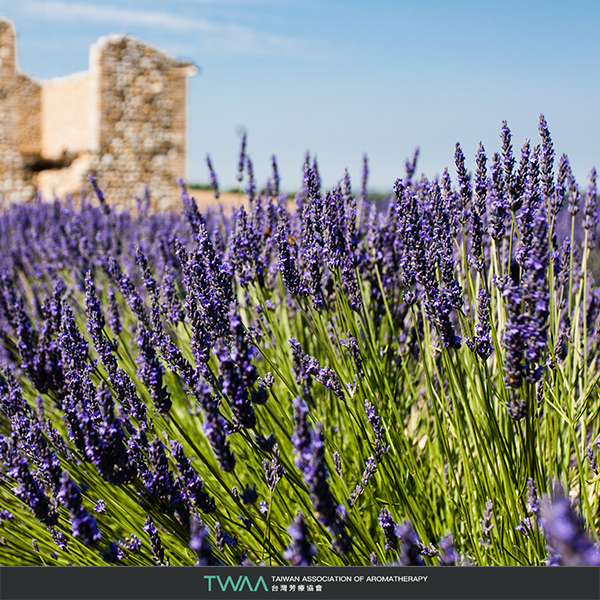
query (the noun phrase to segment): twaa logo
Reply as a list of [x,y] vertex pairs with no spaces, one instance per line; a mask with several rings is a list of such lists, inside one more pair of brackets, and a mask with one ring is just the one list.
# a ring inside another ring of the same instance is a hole
[[222,592],[226,591],[229,587],[236,592],[240,592],[246,589],[252,592],[256,592],[258,588],[262,585],[264,591],[269,591],[262,576],[259,576],[254,585],[251,582],[248,576],[242,576],[240,575],[236,581],[229,575],[224,582],[219,575],[205,575],[204,579],[208,580],[208,591],[211,592],[212,588],[213,579],[216,579]]

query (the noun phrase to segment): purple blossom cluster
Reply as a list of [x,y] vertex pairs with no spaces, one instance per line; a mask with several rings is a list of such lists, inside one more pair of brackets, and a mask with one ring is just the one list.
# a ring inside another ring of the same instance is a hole
[[317,423],[313,429],[308,420],[308,406],[297,397],[294,401],[294,432],[292,436],[292,443],[296,454],[295,463],[302,474],[304,481],[308,487],[316,514],[332,535],[334,548],[341,554],[349,552],[352,546],[352,540],[346,531],[345,525],[346,519],[346,507],[342,504],[337,504],[329,483],[328,471],[325,461],[325,449],[322,423]]
[[[245,181],[246,201],[226,215],[224,207],[203,211],[181,180],[182,214],[150,212],[148,193],[139,202],[139,214],[116,211],[96,180],[91,180],[95,200],[13,205],[0,213],[0,439],[1,485],[48,529],[59,549],[67,546],[68,523],[73,537],[96,549],[106,562],[124,561],[149,551],[155,564],[168,564],[165,549],[174,534],[186,539],[185,549],[201,565],[214,565],[235,547],[245,561],[243,539],[258,535],[257,519],[270,519],[275,492],[293,486],[308,495],[302,509],[288,529],[290,541],[282,556],[296,566],[316,563],[318,536],[329,536],[338,556],[353,553],[353,521],[388,468],[396,433],[395,412],[380,398],[387,388],[380,373],[402,371],[409,361],[434,364],[436,373],[428,385],[443,387],[449,366],[468,355],[482,371],[498,369],[499,400],[517,423],[533,416],[532,390],[538,389],[538,410],[544,401],[545,377],[574,350],[585,364],[597,369],[600,301],[593,261],[599,224],[596,170],[584,192],[577,187],[567,156],[561,155],[555,172],[555,153],[545,117],[540,116],[538,145],[527,140],[515,158],[509,125],[502,123],[500,151],[489,156],[481,143],[474,158],[474,173],[459,143],[454,150],[455,181],[447,169],[438,178],[417,177],[417,149],[386,202],[371,202],[367,189],[369,166],[365,155],[360,190],[354,194],[348,171],[330,191],[323,188],[316,157],[306,156],[301,189],[293,199],[282,193],[276,159],[272,158],[272,176],[261,189],[242,136],[237,179]],[[516,529],[526,539],[540,522],[554,554],[565,564],[589,564],[597,553],[565,499],[540,505],[533,479],[528,482],[528,513]],[[417,534],[429,531],[403,517],[398,525],[386,507],[378,516],[386,550],[401,564],[454,564],[458,556],[450,536],[425,544]],[[107,490],[117,490],[147,516],[144,527],[108,540],[102,528],[114,507]],[[214,488],[225,480],[228,497],[240,508],[241,540],[222,529],[226,509]],[[480,552],[491,549],[494,539],[494,503],[480,507]],[[367,450],[349,458],[342,438],[355,425]],[[218,179],[207,156],[212,192],[219,198]],[[329,422],[346,411],[356,423]],[[86,489],[86,477],[102,486],[102,493]],[[590,470],[599,471],[590,447],[586,455]],[[574,332],[585,331],[587,336],[575,349]],[[549,324],[554,296],[559,322]],[[432,357],[422,355],[425,340],[431,340]],[[578,313],[569,297],[583,297]],[[249,456],[258,457],[257,468],[248,469]],[[354,477],[355,487],[346,489],[344,478]],[[328,456],[338,477],[329,477]],[[324,349],[320,335],[332,343]]]
[[440,539],[436,548],[433,543],[426,544],[422,542],[410,520],[406,520],[399,524],[395,522],[389,510],[385,508],[380,511],[378,519],[380,527],[384,535],[385,543],[384,547],[385,551],[394,551],[397,555],[397,559],[392,563],[403,566],[421,566],[425,565],[424,557],[431,558],[436,557],[439,565],[446,566],[452,566],[456,564],[458,558],[451,535],[446,536]]

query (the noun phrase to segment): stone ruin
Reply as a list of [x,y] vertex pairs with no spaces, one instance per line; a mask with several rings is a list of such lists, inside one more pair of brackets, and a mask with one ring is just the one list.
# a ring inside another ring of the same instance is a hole
[[124,35],[104,36],[90,48],[89,71],[44,81],[38,81],[18,71],[16,63],[16,37],[14,25],[8,19],[0,18],[0,207],[8,203],[32,200],[40,193],[44,199],[72,195],[76,202],[82,193],[89,190],[89,174],[95,175],[109,202],[118,209],[135,208],[135,196],[141,197],[148,186],[152,208],[160,211],[179,207],[179,195],[176,178],[186,174],[186,78],[198,71],[191,63],[177,60],[138,39]]

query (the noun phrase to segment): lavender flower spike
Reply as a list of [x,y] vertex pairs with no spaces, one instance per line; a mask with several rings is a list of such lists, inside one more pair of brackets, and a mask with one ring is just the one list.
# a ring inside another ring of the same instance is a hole
[[425,563],[421,557],[424,547],[417,535],[411,522],[407,520],[401,524],[396,526],[396,535],[402,542],[399,563],[403,566],[423,566]]
[[182,487],[189,499],[193,501],[197,507],[205,513],[210,513],[216,510],[215,499],[203,490],[204,484],[201,478],[196,471],[185,454],[181,442],[171,441],[171,453],[176,462],[181,475]]
[[556,552],[555,557],[560,565],[571,566],[600,566],[600,549],[585,532],[582,520],[573,510],[568,499],[561,491],[553,500],[544,496],[541,508],[542,524],[545,535],[552,549]]
[[490,300],[489,295],[483,286],[478,293],[478,307],[477,312],[478,318],[478,322],[475,328],[475,335],[473,339],[467,338],[466,342],[468,347],[479,355],[485,361],[492,353],[490,314],[489,310]]
[[211,546],[208,542],[208,531],[207,527],[200,523],[199,519],[193,518],[190,523],[190,538],[189,547],[196,553],[197,559],[196,566],[210,566],[215,564],[215,560],[212,554]]
[[155,562],[159,566],[165,564],[165,559],[164,550],[158,532],[154,523],[150,516],[148,515],[144,526],[144,530],[148,534]]
[[538,516],[540,509],[540,504],[534,479],[530,477],[527,482],[528,494],[527,499],[529,512],[534,515]]
[[73,537],[79,537],[87,545],[96,546],[101,538],[101,533],[97,525],[95,518],[83,508],[81,494],[78,487],[73,481],[68,473],[65,471],[61,479],[62,486],[58,496],[62,503],[69,511],[72,527]]
[[375,434],[375,458],[378,463],[382,460],[384,455],[390,452],[391,446],[387,443],[386,438],[385,429],[381,423],[380,417],[376,414],[374,405],[367,400],[365,400],[365,413],[366,411],[368,421],[372,427]]
[[147,387],[156,408],[161,414],[168,414],[172,404],[170,394],[167,389],[163,386],[163,379],[164,369],[157,356],[154,348],[152,344],[152,337],[150,333],[142,323],[139,323],[137,331],[136,340],[139,349],[138,362],[138,374]]
[[40,484],[31,472],[26,458],[22,456],[15,459],[8,472],[8,475],[14,478],[20,484],[14,490],[16,496],[29,506],[36,518],[50,526],[55,525],[58,520],[58,514],[49,501]]
[[204,422],[203,426],[204,432],[209,441],[219,463],[220,468],[226,472],[230,472],[234,470],[236,462],[235,457],[226,439],[227,429],[227,424],[224,418],[220,413],[219,409],[220,403],[219,399],[213,395],[209,387],[201,380],[197,387],[196,393],[202,406],[204,414]]
[[288,529],[291,539],[291,544],[284,552],[284,558],[290,561],[293,566],[310,566],[317,553],[317,549],[308,539],[308,529],[305,522],[303,513],[298,513],[297,517]]
[[104,205],[106,202],[105,198],[104,193],[100,188],[96,178],[94,175],[90,175],[89,180],[95,194],[100,204]]
[[493,514],[493,502],[489,499],[485,504],[485,508],[483,518],[481,524],[482,537],[478,540],[483,547],[487,548],[491,545],[490,534],[495,525],[491,522]]
[[380,513],[378,520],[385,537],[385,550],[397,550],[399,540],[396,534],[396,525],[388,509],[383,508]]
[[213,191],[215,199],[219,200],[219,186],[216,174],[213,168],[212,162],[210,157],[211,156],[207,154],[206,158],[206,162],[209,170],[210,182],[211,187]]
[[241,144],[239,157],[238,164],[238,169],[237,179],[240,183],[243,178],[243,173],[246,160],[246,149],[247,137],[246,132],[244,132],[241,139]]
[[349,552],[352,546],[352,541],[345,530],[345,522],[346,518],[344,505],[337,505],[329,485],[325,460],[325,452],[323,427],[319,422],[313,430],[307,420],[308,407],[301,399],[297,398],[293,401],[294,411],[294,431],[292,439],[296,454],[296,465],[300,470],[309,489],[314,508],[321,522],[325,525],[332,535],[334,548],[341,554]]

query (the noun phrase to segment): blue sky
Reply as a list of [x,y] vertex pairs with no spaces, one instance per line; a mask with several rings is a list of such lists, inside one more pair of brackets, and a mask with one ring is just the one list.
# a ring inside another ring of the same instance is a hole
[[394,180],[404,175],[404,161],[418,145],[421,150],[418,172],[432,177],[453,166],[454,143],[460,142],[472,169],[478,142],[482,141],[489,155],[498,150],[501,121],[506,118],[519,148],[526,137],[538,141],[537,125],[540,112],[547,118],[557,154],[568,153],[579,182],[583,185],[592,166],[600,166],[600,1],[556,2],[552,0],[451,1],[259,0],[166,0],[154,1],[46,0],[0,0],[0,13],[14,20],[17,28],[19,69],[41,79],[88,69],[88,47],[102,35],[129,32],[181,58],[191,59],[201,71],[189,81],[189,181],[208,182],[204,158],[210,152],[222,187],[234,187],[240,131],[245,130],[259,185],[270,175],[270,155],[277,155],[284,189],[292,190],[300,187],[303,156],[307,150],[317,155],[324,185],[333,186],[348,167],[355,186],[359,185],[363,152],[369,154],[371,189],[391,189]]

